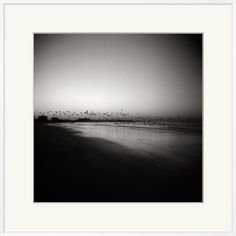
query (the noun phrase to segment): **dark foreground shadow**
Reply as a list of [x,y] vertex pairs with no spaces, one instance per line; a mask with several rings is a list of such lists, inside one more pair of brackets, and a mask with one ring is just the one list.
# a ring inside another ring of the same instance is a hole
[[51,126],[36,123],[34,130],[34,201],[37,202],[202,202],[202,157],[194,158],[186,165],[177,165],[172,163],[170,159],[158,157],[154,157],[151,159],[145,158],[124,147],[117,144],[100,139],[82,137],[75,135],[71,132],[59,127]]

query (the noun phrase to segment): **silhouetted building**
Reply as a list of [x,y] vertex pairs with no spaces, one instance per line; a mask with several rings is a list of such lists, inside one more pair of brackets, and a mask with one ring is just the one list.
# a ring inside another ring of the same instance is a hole
[[43,115],[39,116],[38,117],[36,120],[36,122],[48,122],[48,117]]

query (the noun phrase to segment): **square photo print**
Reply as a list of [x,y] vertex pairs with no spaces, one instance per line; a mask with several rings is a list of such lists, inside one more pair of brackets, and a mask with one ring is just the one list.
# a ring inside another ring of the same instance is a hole
[[203,202],[203,152],[202,137],[203,85],[202,34],[120,34],[34,34],[34,202]]

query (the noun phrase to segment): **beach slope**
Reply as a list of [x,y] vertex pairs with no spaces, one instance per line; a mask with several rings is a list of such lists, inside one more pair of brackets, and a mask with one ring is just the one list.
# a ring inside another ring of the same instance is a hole
[[186,157],[181,160],[189,159],[187,164],[175,162],[170,159],[163,156],[153,156],[149,158],[117,143],[98,138],[83,137],[61,127],[51,126],[45,124],[35,123],[34,132],[34,201],[37,202],[202,202],[202,157],[196,158]]

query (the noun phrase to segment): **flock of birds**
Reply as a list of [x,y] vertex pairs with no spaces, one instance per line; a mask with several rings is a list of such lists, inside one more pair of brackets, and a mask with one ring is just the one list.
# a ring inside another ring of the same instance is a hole
[[[124,110],[122,109],[118,112],[96,112],[87,110],[78,112],[74,111],[68,111],[54,110],[50,110],[42,112],[37,112],[36,110],[35,115],[36,117],[41,116],[46,116],[50,118],[70,119],[74,120],[79,119],[88,118],[99,119],[103,119],[126,118],[131,117],[131,114],[128,112],[124,112]],[[140,116],[137,112],[135,115],[132,115],[133,118],[140,118]]]
[[141,115],[138,113],[132,113],[126,112],[122,109],[119,109],[121,110],[117,112],[111,111],[113,112],[96,112],[88,110],[83,111],[55,110],[39,111],[35,111],[35,118],[36,118],[44,116],[48,118],[46,119],[55,119],[68,120],[75,121],[80,119],[99,120],[114,120],[145,121],[149,121],[154,122],[152,121],[165,122],[182,122],[186,123],[193,122],[201,122],[201,117],[199,118],[177,116],[175,117],[161,117],[145,116]]

